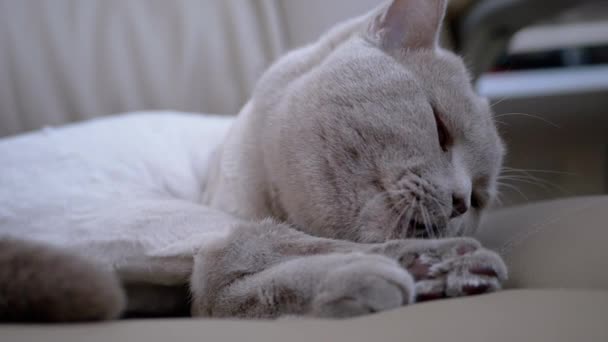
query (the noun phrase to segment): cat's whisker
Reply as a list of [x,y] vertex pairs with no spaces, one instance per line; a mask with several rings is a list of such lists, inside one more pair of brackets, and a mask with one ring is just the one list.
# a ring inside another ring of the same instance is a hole
[[409,228],[412,224],[415,219],[416,210],[417,206],[417,202],[414,202],[413,205],[410,206],[410,210],[407,212],[406,219],[407,227]]
[[[403,195],[406,195],[406,193],[402,192],[397,194],[398,196],[402,196],[397,202],[392,204],[390,208],[397,212],[399,212],[401,209],[402,211],[401,206],[408,201],[408,197]],[[405,207],[407,207],[406,205]]]
[[[529,172],[533,172],[533,171],[514,169],[510,169],[506,168],[502,174],[497,178],[500,180],[512,180],[535,185],[540,186],[546,189],[546,187],[550,187],[559,191],[564,194],[570,193],[566,189],[556,184],[545,179],[540,178],[533,175]],[[566,174],[564,173],[557,173],[557,171],[539,170],[539,172],[547,173]]]
[[[431,201],[438,209],[431,212],[423,203],[419,204],[421,218],[425,227],[426,232],[430,238],[435,238],[440,233],[437,228],[438,220],[440,220],[447,226],[449,223],[449,216],[446,210],[448,211],[438,198],[433,195],[431,191],[425,191],[426,189],[421,190],[409,182],[405,182],[405,186],[413,193],[416,194],[425,201]],[[420,187],[427,185],[425,180],[417,176]]]
[[546,184],[542,182],[537,182],[537,181],[524,178],[516,177],[501,177],[500,176],[499,181],[510,182],[510,181],[515,182],[520,182],[526,184],[534,185],[539,187],[545,190],[550,190],[549,185],[553,185],[551,184]]
[[[428,234],[428,226],[426,217],[423,209],[421,205],[419,205],[418,208],[418,213],[422,222],[418,222],[422,224],[426,233]],[[417,238],[419,233],[417,230],[416,232],[416,236]],[[417,226],[416,228],[418,228]]]
[[568,192],[566,189],[558,185],[548,181],[540,179],[536,179],[524,177],[517,177],[503,177],[499,178],[499,180],[519,182],[532,185],[537,186],[547,191],[556,190],[566,195]]
[[544,182],[548,182],[548,181],[541,178],[535,176],[522,173],[504,173],[497,178],[500,179],[506,179],[513,178],[526,179],[536,181]]
[[[371,205],[381,196],[390,196],[394,197],[399,196],[404,196],[395,203],[391,203],[390,208],[392,211],[397,213],[394,219],[389,223],[389,227],[397,231],[401,228],[408,229],[410,225],[416,207],[419,206],[414,196],[410,197],[403,195],[414,194],[415,196],[417,189],[410,189],[408,186],[408,189],[400,190],[387,190],[375,196],[364,206],[364,210]],[[406,227],[401,227],[403,222]],[[410,203],[407,202],[411,199]],[[403,219],[405,215],[405,221]]]
[[440,212],[442,216],[441,219],[446,222],[450,221],[449,220],[449,211],[450,209],[443,206],[438,198],[430,194],[426,197],[430,199],[431,199],[437,207]]
[[[390,227],[396,231],[398,231],[400,227],[400,224],[404,215],[406,215],[407,211],[412,207],[412,203],[403,207],[403,209],[399,209],[398,207],[408,200],[406,199],[408,198],[403,198],[395,204],[393,205],[391,209],[398,213],[393,221],[389,226]],[[407,230],[409,224],[409,222],[405,228]],[[407,235],[407,231],[406,232]]]
[[429,228],[430,238],[434,238],[432,239],[438,238],[439,233],[437,224],[434,222],[433,222],[429,211],[428,208],[424,208],[424,210],[426,213],[426,215],[430,222],[429,223]]
[[499,100],[495,102],[490,105],[490,108],[493,108],[503,102],[510,99],[509,97],[504,97]]
[[[438,238],[440,234],[440,230],[438,225],[437,222],[435,222],[431,221],[429,227],[432,234],[431,233],[431,238]],[[426,212],[427,210],[427,215],[430,219],[431,217],[430,213],[427,207]]]
[[420,211],[423,222],[424,227],[428,237],[432,238],[433,237],[433,233],[430,231],[432,230],[430,226],[431,225],[430,218],[428,215],[428,213],[425,207],[421,205],[420,207]]
[[494,120],[502,117],[517,116],[521,116],[538,120],[555,128],[561,129],[560,128],[562,127],[547,119],[540,116],[535,115],[527,113],[503,113],[505,114],[501,114],[494,116]]
[[549,174],[561,175],[570,176],[578,176],[578,174],[574,173],[567,172],[554,170],[534,169],[523,169],[507,167],[503,167],[501,170],[501,174],[508,173],[515,173],[531,175],[532,173]]
[[443,224],[442,230],[440,226],[439,228],[438,226],[438,237],[442,237],[442,234],[446,232],[449,226],[450,222],[450,216],[449,214],[451,210],[451,208],[447,208],[441,204],[441,202],[436,198],[432,196],[428,197],[432,200],[439,209],[441,213],[441,217],[439,218],[442,222],[439,222]]
[[412,203],[411,207],[411,211],[409,213],[409,220],[408,225],[414,228],[411,233],[415,234],[411,237],[415,237],[416,233],[416,227],[420,222],[421,219],[420,214],[420,208],[419,210],[420,205],[419,201],[415,200]]
[[[410,182],[404,182],[404,185],[410,193],[413,195],[414,199],[412,203],[413,207],[415,204],[415,209],[417,209],[420,217],[423,221],[427,234],[429,233],[428,228],[428,221],[425,216],[424,207],[422,200],[426,197],[424,189],[421,189]],[[410,224],[411,219],[408,219],[408,227]]]
[[558,175],[577,176],[574,174],[570,173],[551,170],[545,170],[519,169],[504,167],[502,170],[501,175],[497,178],[500,180],[526,180],[540,183],[558,188],[560,187],[547,180],[533,175],[532,173],[553,174]]
[[[407,236],[409,232],[408,230],[410,225],[409,218],[413,212],[413,206],[411,205],[407,205],[399,214],[394,221],[390,226],[390,227],[394,229],[395,233],[400,231],[400,229],[405,229],[405,236]],[[405,227],[400,223],[404,222],[405,223]],[[406,220],[402,220],[405,215]]]
[[409,182],[404,182],[403,185],[404,185],[406,189],[403,191],[408,191],[412,194],[419,197],[423,197],[423,189],[421,189],[417,187]]
[[553,185],[553,183],[547,180],[529,175],[521,174],[505,174],[498,177],[498,180],[525,180],[540,183],[546,185]]
[[517,187],[513,185],[505,183],[497,182],[499,186],[508,188],[513,190],[520,194],[526,201],[529,201],[529,198]]
[[389,226],[390,227],[396,231],[399,231],[399,229],[406,229],[406,235],[407,233],[408,226],[404,227],[402,227],[402,220],[403,218],[411,208],[411,206],[405,206],[398,214],[393,221]]
[[493,200],[496,202],[495,204],[501,207],[505,204],[504,203],[502,196],[502,193],[498,192],[495,195]]
[[405,236],[407,237],[409,233],[409,228],[411,225],[412,220],[414,213],[414,208],[415,207],[411,206],[406,210],[405,215],[405,220],[402,221],[406,224],[405,225],[406,232]]

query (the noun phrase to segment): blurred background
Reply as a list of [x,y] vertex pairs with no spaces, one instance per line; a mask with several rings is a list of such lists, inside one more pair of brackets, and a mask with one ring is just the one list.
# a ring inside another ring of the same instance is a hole
[[[166,109],[234,115],[247,99],[257,79],[274,60],[289,50],[312,41],[335,23],[363,13],[380,4],[379,0],[0,0],[0,138],[36,129],[131,111]],[[442,45],[462,54],[473,73],[478,91],[492,100],[500,130],[508,144],[509,154],[502,182],[502,206],[558,197],[608,193],[608,0],[451,0]]]

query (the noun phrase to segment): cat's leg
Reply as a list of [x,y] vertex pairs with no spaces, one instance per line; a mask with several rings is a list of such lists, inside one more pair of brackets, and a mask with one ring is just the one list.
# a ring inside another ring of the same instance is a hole
[[157,199],[108,202],[98,206],[93,214],[76,221],[67,220],[62,224],[50,225],[43,230],[15,229],[8,231],[14,235],[0,236],[0,321],[84,321],[116,318],[123,314],[141,316],[163,316],[189,313],[188,286],[195,254],[209,242],[226,235],[232,227],[242,221],[224,213],[196,204],[179,200]]
[[70,252],[46,245],[9,238],[0,238],[0,322],[66,322],[100,320],[118,318],[125,306],[125,295],[115,274],[101,265]]
[[413,302],[414,284],[412,277],[392,259],[379,255],[356,253],[334,254],[307,256],[287,259],[256,273],[243,275],[227,283],[216,284],[208,278],[222,277],[216,273],[221,271],[203,266],[194,273],[193,290],[194,298],[192,313],[199,316],[255,318],[275,318],[287,315],[297,315],[321,317],[349,317],[392,309]]
[[419,240],[403,240],[377,244],[361,244],[313,237],[294,230],[288,226],[267,221],[258,224],[252,223],[241,226],[225,239],[203,249],[196,258],[191,283],[193,298],[193,314],[207,316],[275,317],[289,314],[343,317],[384,310],[413,302],[416,297],[420,300],[474,294],[498,289],[506,274],[504,264],[497,255],[482,248],[473,239]]
[[77,228],[90,233],[86,241],[79,241],[68,247],[79,253],[93,259],[101,261],[113,269],[125,288],[128,300],[125,315],[130,316],[156,316],[181,315],[188,312],[188,287],[193,267],[194,257],[200,249],[229,234],[233,227],[246,222],[233,216],[211,208],[182,200],[161,198],[104,205],[96,213],[96,220]]
[[414,286],[413,277],[394,260],[380,255],[362,253],[359,244],[313,237],[292,229],[288,226],[269,221],[258,223],[248,223],[239,227],[225,239],[203,249],[196,257],[191,284],[193,298],[192,313],[201,316],[224,317],[271,318],[287,315],[307,315],[328,317],[346,317],[394,308],[413,302]]

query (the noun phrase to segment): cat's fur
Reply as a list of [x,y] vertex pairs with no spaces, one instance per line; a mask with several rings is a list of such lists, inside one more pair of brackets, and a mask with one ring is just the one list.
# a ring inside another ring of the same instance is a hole
[[[104,241],[58,239],[53,242],[64,247],[70,253],[14,240],[2,240],[10,252],[0,255],[0,319],[78,320],[116,317],[124,304],[112,273],[91,267],[85,257],[113,267],[126,287],[145,284],[171,286],[191,285],[193,315],[220,317],[278,317],[284,315],[346,317],[390,309],[420,300],[467,295],[496,290],[506,277],[506,267],[497,255],[482,248],[474,239],[456,237],[474,233],[483,210],[492,199],[504,152],[486,101],[475,94],[460,58],[436,46],[447,0],[394,0],[369,14],[337,26],[317,42],[285,56],[265,74],[219,148],[202,164],[194,163],[192,180],[202,188],[198,194],[167,181],[158,188],[136,188],[137,196],[121,194],[115,198],[129,198],[131,205],[112,205],[113,196],[96,194],[95,203],[101,205],[93,220],[71,220],[77,227],[52,228],[85,232],[109,231]],[[21,231],[12,220],[0,217],[0,231],[24,239],[44,240],[46,226],[39,223]],[[151,296],[145,301],[129,298],[129,304],[139,302],[139,311],[154,311],[162,299]],[[154,233],[163,231],[176,242],[156,249]],[[14,260],[27,260],[27,268],[15,268]],[[411,238],[422,235],[441,239],[421,240]],[[19,305],[7,299],[23,298]]]
[[55,322],[110,319],[119,315],[125,306],[125,297],[117,277],[103,266],[87,260],[66,251],[34,243],[4,238],[0,240],[0,317],[0,321],[32,321]]

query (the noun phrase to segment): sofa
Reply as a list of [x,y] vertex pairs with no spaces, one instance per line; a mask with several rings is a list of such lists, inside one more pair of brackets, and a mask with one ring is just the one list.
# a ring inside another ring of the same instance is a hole
[[[245,101],[257,78],[272,61],[291,48],[307,42],[334,22],[363,12],[377,4],[379,0],[310,0],[225,0],[150,0],[30,1],[0,0],[0,137],[40,128],[135,110],[167,109],[234,114]],[[272,321],[211,320],[186,318],[160,319],[129,319],[113,322],[69,325],[0,325],[0,341],[143,341],[150,342],[175,340],[218,341],[399,341],[539,341],[608,341],[608,196],[567,198],[496,210],[487,215],[477,237],[487,246],[499,252],[510,267],[510,277],[504,291],[486,295],[416,304],[393,311],[347,320],[319,320],[288,318]],[[470,1],[453,1],[454,11],[470,7]]]

